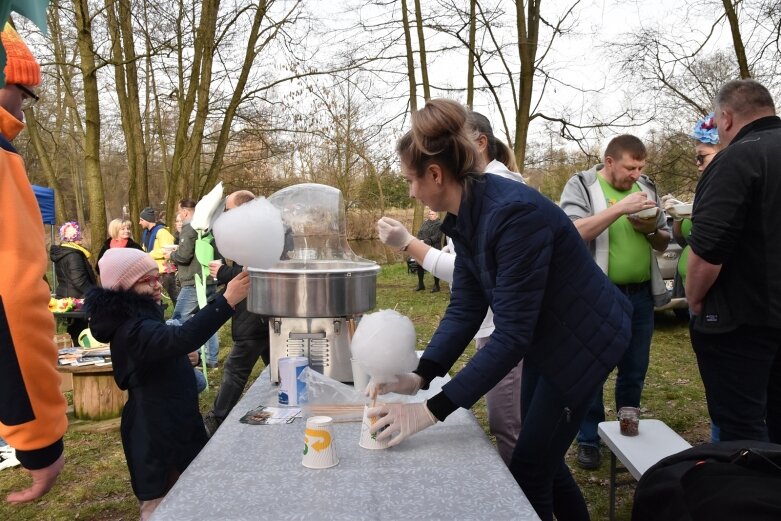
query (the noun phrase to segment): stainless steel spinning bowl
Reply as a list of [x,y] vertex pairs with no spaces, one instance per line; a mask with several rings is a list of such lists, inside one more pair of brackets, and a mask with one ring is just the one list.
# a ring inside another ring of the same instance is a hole
[[248,298],[248,310],[264,316],[305,318],[312,317],[340,317],[366,312],[376,305],[376,279],[380,268],[375,262],[360,262],[336,260],[312,260],[308,261],[286,261],[270,269],[249,268],[251,288]]

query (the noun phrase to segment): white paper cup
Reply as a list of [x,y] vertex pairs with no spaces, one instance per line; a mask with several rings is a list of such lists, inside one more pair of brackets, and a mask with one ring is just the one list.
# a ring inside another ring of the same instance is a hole
[[363,392],[369,384],[370,376],[357,360],[351,357],[351,363],[353,378],[354,387],[356,391]]
[[372,418],[367,416],[368,406],[365,406],[362,422],[360,438],[359,442],[359,446],[366,449],[375,450],[388,448],[388,444],[389,440],[377,441],[378,434],[371,434],[369,430],[373,424],[377,421],[376,417]]
[[303,454],[302,464],[306,467],[314,469],[323,469],[332,467],[338,464],[339,460],[333,443],[332,418],[327,416],[314,416],[307,419],[304,436],[304,440],[305,444]]
[[162,246],[163,250],[170,252],[174,251],[178,249],[178,245],[170,244],[172,245],[166,245]]

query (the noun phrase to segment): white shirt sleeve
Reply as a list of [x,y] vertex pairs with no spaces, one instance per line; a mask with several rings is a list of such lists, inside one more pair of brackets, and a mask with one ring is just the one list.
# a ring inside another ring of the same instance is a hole
[[421,266],[436,277],[444,280],[449,283],[452,283],[454,270],[455,260],[456,254],[443,252],[432,247],[427,253]]

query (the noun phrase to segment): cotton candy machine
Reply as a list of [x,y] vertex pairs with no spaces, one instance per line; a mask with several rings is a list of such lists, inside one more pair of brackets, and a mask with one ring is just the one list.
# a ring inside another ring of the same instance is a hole
[[319,184],[298,184],[277,192],[267,199],[281,211],[285,230],[285,248],[280,262],[268,269],[250,268],[251,288],[248,299],[248,310],[269,317],[270,339],[270,373],[272,381],[278,382],[278,359],[287,356],[306,356],[311,368],[338,381],[353,382],[350,358],[350,338],[353,316],[372,309],[376,302],[376,279],[380,268],[377,264],[353,254],[347,240],[343,198],[339,189]]

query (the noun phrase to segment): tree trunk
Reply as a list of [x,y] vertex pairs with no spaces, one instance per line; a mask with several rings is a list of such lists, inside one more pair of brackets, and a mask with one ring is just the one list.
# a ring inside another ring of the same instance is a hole
[[[204,183],[204,192],[215,185],[224,160],[224,153],[230,139],[232,126],[236,112],[241,102],[251,69],[260,49],[256,47],[260,33],[261,24],[266,15],[267,9],[267,0],[261,0],[257,7],[252,26],[249,33],[247,45],[241,71],[225,114],[211,164]],[[265,40],[261,48],[267,44],[273,36]]]
[[[203,0],[201,11],[201,18],[198,26],[192,51],[193,57],[189,76],[185,79],[184,53],[189,50],[184,48],[180,37],[178,37],[179,83],[179,113],[172,162],[172,169],[166,198],[167,208],[175,208],[179,199],[183,196],[190,196],[197,200],[203,191],[200,182],[200,161],[203,133],[207,116],[217,17],[220,0]],[[180,1],[179,33],[181,33],[181,22],[184,18],[185,5]]]
[[[149,204],[147,158],[140,107],[140,89],[138,80],[137,61],[133,31],[130,0],[119,0],[119,22],[124,54],[124,66],[126,71],[128,115],[128,121],[129,129],[125,129],[125,134],[133,136],[133,148],[128,150],[128,157],[135,156],[131,162],[135,167],[137,207],[144,208]],[[134,222],[137,216],[131,209],[131,217]]]
[[722,0],[726,15],[729,22],[733,43],[733,47],[739,66],[741,79],[748,79],[752,78],[748,65],[745,48],[741,35],[740,30],[738,17],[732,0]]
[[467,97],[466,104],[470,109],[473,108],[474,92],[474,79],[475,57],[476,29],[476,0],[470,0],[469,36],[468,49],[467,78]]
[[65,213],[65,202],[55,171],[40,134],[36,117],[32,109],[25,112],[26,127],[29,135],[31,144],[40,162],[40,166],[46,179],[48,186],[54,190],[55,198],[55,209],[56,219],[58,223],[63,223],[68,220]]
[[425,41],[420,0],[415,0],[417,33],[419,42],[419,49],[421,68],[424,98],[427,101],[431,99],[430,92],[429,78],[428,77]]
[[540,5],[541,0],[528,0],[528,18],[524,11],[523,0],[516,0],[517,25],[518,37],[518,49],[521,63],[518,108],[516,119],[514,150],[519,173],[523,174],[525,163],[526,148],[530,118],[530,110],[532,97],[538,36]]
[[407,4],[406,0],[401,0],[402,12],[402,18],[405,42],[408,77],[410,90],[409,91],[409,97],[410,111],[413,112],[417,110],[417,101],[415,71],[414,52],[412,47],[410,29],[408,14]]
[[84,149],[84,171],[89,201],[89,215],[91,235],[91,250],[96,256],[102,245],[103,240],[107,235],[107,229],[105,215],[105,199],[101,174],[100,155],[100,112],[98,86],[95,59],[96,54],[92,38],[91,17],[88,7],[88,0],[73,0],[75,15],[80,63],[80,69],[82,74],[84,91],[84,110],[86,127]]

